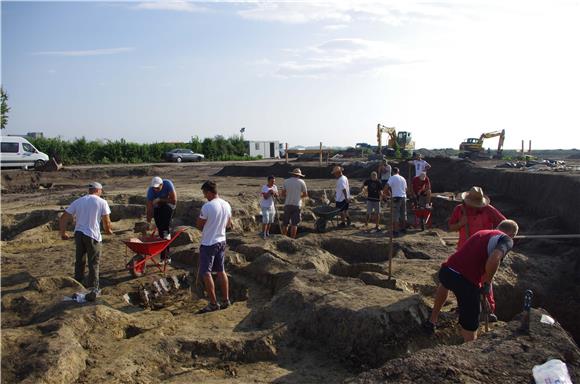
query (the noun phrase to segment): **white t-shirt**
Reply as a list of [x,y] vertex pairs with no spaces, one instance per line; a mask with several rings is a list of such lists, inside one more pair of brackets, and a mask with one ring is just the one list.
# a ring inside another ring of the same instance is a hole
[[403,177],[397,174],[391,176],[388,181],[388,185],[390,186],[392,192],[392,196],[395,197],[406,197],[407,182],[406,181]]
[[[348,178],[343,175],[338,178],[336,183],[335,200],[337,202],[341,202],[345,200],[346,199],[350,198],[350,192]],[[346,197],[344,194],[344,190],[346,190]]]
[[97,241],[101,243],[102,239],[100,231],[100,223],[102,216],[111,214],[111,211],[108,202],[95,194],[89,194],[74,201],[65,211],[75,217],[76,222],[75,231],[79,231]]
[[431,167],[430,166],[430,164],[424,160],[422,159],[420,160],[413,160],[413,163],[415,167],[415,176],[419,176],[420,174],[426,170],[427,166]]
[[229,203],[218,197],[216,197],[203,205],[200,214],[200,218],[206,220],[206,222],[203,228],[202,234],[201,245],[210,246],[220,242],[226,241],[226,227],[232,215],[231,207]]
[[[269,196],[268,198],[264,198],[264,197],[265,196],[261,195],[262,198],[260,202],[260,206],[263,208],[271,208],[275,206],[274,200],[273,196]],[[276,185],[273,185],[271,189],[267,184],[262,187],[261,193],[266,193],[270,191],[271,190],[275,193],[277,194],[278,190]]]
[[292,205],[300,207],[302,206],[302,193],[307,193],[307,188],[305,182],[301,179],[297,177],[291,177],[284,180],[284,187],[286,195],[285,201],[284,205]]

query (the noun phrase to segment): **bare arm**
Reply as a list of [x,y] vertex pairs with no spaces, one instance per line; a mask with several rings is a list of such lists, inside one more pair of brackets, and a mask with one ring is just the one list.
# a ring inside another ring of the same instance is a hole
[[233,224],[231,216],[230,216],[226,225],[226,229],[230,229],[233,228]]
[[202,217],[198,217],[196,221],[196,228],[200,230],[204,230],[203,229],[207,220],[205,219],[200,218]]
[[102,216],[102,221],[105,232],[105,233],[110,235],[113,234],[112,226],[110,218],[111,217],[107,214]]
[[503,256],[504,256],[504,252],[499,249],[495,249],[487,260],[485,268],[485,275],[483,281],[485,283],[491,283],[495,274],[498,269]]
[[147,222],[150,223],[151,223],[153,216],[153,201],[147,201],[146,210]]
[[170,192],[167,199],[167,203],[174,205],[176,204],[177,200],[177,195],[175,189],[174,191]]
[[59,230],[61,239],[66,240],[70,238],[70,237],[71,236],[66,233],[66,227],[68,223],[72,220],[72,215],[65,211],[60,217],[59,220]]

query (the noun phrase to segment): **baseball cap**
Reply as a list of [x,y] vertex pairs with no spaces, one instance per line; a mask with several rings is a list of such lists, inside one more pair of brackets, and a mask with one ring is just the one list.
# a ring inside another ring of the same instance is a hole
[[103,189],[103,185],[98,182],[91,182],[88,184],[88,188],[95,189]]
[[156,188],[162,185],[163,184],[163,180],[159,177],[157,176],[153,178],[150,185],[151,187]]

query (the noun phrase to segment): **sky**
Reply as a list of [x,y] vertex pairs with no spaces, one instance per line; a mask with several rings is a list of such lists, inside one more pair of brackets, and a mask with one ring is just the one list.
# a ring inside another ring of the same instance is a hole
[[[506,129],[505,149],[519,149],[522,140],[538,149],[580,148],[580,0],[469,0],[409,0],[306,2],[288,1],[194,2],[178,1],[128,2],[80,1],[1,2],[1,82],[9,97],[10,112],[6,133],[15,134],[38,131],[49,137],[125,140],[138,142],[189,141],[191,137],[232,136],[245,127],[246,140],[275,140],[295,145],[353,146],[361,141],[376,145],[376,123],[412,132],[418,148],[457,148],[466,137],[479,137],[480,133]],[[483,146],[495,148],[498,138],[487,140]]]

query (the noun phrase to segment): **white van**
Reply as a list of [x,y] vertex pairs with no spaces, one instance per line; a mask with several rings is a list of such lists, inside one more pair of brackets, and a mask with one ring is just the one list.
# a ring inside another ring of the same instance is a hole
[[28,167],[41,168],[49,159],[48,155],[37,150],[29,141],[22,137],[14,136],[2,136],[0,139],[1,143],[0,154],[0,165],[2,168],[11,167],[19,167],[24,169],[28,169]]

